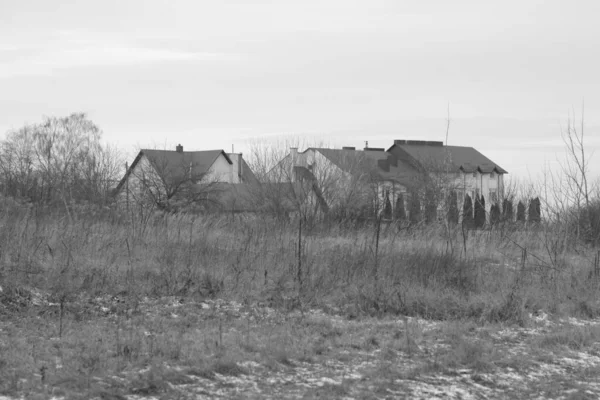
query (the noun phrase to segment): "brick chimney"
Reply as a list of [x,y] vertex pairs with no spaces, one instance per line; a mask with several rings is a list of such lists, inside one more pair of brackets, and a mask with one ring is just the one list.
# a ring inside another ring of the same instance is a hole
[[183,146],[180,144],[179,143],[176,147],[176,152],[181,153],[183,153]]

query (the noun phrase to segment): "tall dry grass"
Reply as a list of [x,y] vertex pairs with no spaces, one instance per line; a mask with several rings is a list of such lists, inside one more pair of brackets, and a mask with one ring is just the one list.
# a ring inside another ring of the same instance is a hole
[[331,224],[304,228],[299,238],[298,221],[280,221],[264,216],[242,215],[220,215],[154,214],[150,216],[87,207],[75,208],[70,213],[23,205],[3,198],[0,215],[0,279],[5,303],[22,288],[34,288],[50,295],[50,300],[61,304],[92,296],[118,294],[137,299],[146,296],[219,297],[266,304],[276,307],[323,307],[350,315],[395,313],[442,319],[473,318],[478,320],[526,322],[528,314],[539,309],[591,317],[600,313],[600,306],[596,301],[599,271],[593,248],[566,248],[551,227],[538,226],[464,232],[460,227],[452,229],[437,225],[401,230],[392,224],[372,224],[358,228]]

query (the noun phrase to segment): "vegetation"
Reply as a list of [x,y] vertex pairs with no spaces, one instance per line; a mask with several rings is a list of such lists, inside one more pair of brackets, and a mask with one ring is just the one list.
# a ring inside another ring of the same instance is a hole
[[[575,211],[571,205],[558,213],[545,202],[548,215],[542,218],[539,198],[527,213],[518,206],[517,215],[529,216],[528,221],[512,221],[512,199],[504,199],[502,210],[494,208],[494,226],[481,222],[484,199],[464,202],[470,217],[458,225],[456,195],[448,195],[448,213],[434,217],[430,204],[421,214],[421,200],[416,192],[408,195],[409,215],[430,219],[429,225],[416,218],[411,225],[396,224],[393,218],[406,219],[403,207],[393,215],[389,196],[383,205],[390,220],[380,218],[354,223],[352,219],[326,219],[307,224],[304,213],[284,217],[267,209],[263,214],[173,213],[155,208],[143,214],[88,201],[68,189],[84,180],[78,174],[43,175],[44,169],[32,169],[30,174],[44,178],[40,197],[25,198],[12,190],[30,180],[13,180],[0,200],[0,395],[63,396],[70,398],[122,398],[127,394],[173,397],[174,387],[201,382],[218,382],[222,376],[241,378],[264,368],[266,376],[288,373],[300,365],[316,370],[334,360],[342,365],[373,365],[361,375],[383,388],[396,388],[398,380],[414,381],[431,374],[453,375],[466,368],[474,382],[490,384],[488,374],[507,369],[526,371],[558,351],[589,351],[598,340],[598,327],[557,326],[539,335],[526,330],[536,326],[540,314],[555,320],[574,318],[585,320],[599,317],[600,254],[593,239],[598,225],[598,200],[593,195]],[[314,386],[314,397],[342,397],[354,392],[352,380]],[[523,332],[530,357],[510,353],[514,342],[501,332],[508,326]],[[424,321],[437,321],[431,329],[423,328]],[[581,371],[582,380],[594,371]],[[468,229],[479,223],[480,230]]]

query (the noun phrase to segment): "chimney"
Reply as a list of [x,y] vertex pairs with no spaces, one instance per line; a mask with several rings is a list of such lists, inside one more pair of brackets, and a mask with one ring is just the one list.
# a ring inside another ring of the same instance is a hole
[[290,147],[290,152],[291,162],[290,169],[291,167],[290,173],[290,177],[292,182],[296,181],[295,171],[294,168],[295,168],[298,161],[298,148],[296,147]]
[[298,148],[296,147],[291,147],[290,150],[291,159],[293,164],[294,164],[297,162],[298,154]]
[[365,146],[364,151],[377,151],[384,152],[385,150],[385,148],[376,148],[370,147],[366,147]]
[[344,150],[356,150],[356,148],[354,147],[346,146],[341,148]]
[[176,152],[181,153],[183,153],[183,146],[180,144],[179,143],[176,147]]

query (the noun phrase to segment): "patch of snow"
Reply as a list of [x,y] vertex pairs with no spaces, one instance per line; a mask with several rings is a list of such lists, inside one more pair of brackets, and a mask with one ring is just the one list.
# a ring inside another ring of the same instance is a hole
[[335,380],[327,377],[322,377],[318,383],[317,381],[317,385],[320,386],[322,386],[327,384],[332,385],[339,385],[342,383]]

